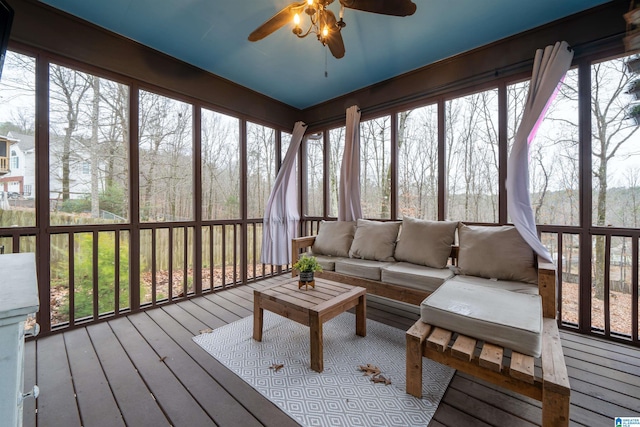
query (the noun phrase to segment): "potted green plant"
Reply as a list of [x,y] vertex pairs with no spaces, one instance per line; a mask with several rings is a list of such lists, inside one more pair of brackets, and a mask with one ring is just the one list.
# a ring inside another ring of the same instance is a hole
[[321,272],[322,268],[318,261],[316,257],[304,254],[297,262],[293,264],[293,268],[299,271],[300,275],[299,282],[312,282],[314,279],[314,272]]

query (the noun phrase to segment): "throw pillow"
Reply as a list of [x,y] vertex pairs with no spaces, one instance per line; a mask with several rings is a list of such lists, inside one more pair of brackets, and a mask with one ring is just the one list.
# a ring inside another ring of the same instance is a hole
[[380,261],[395,261],[393,255],[398,234],[401,223],[396,221],[392,222],[386,222],[358,219],[354,239],[349,252],[349,257]]
[[395,260],[423,265],[434,268],[446,268],[452,247],[455,237],[455,232],[459,222],[452,221],[434,221],[418,219],[405,216],[402,222],[402,230],[399,237],[394,255]]
[[346,221],[321,221],[318,233],[312,246],[312,252],[317,255],[321,255],[345,257],[349,257],[349,252],[354,236],[356,226],[356,222]]
[[532,283],[537,283],[537,272],[535,266],[534,252],[513,226],[468,226],[462,223],[459,228],[459,252],[458,265],[462,274],[494,279],[518,281]]

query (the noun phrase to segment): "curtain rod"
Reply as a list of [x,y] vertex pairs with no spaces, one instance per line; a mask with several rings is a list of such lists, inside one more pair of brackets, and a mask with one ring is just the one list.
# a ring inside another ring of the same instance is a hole
[[[500,76],[506,76],[515,74],[526,71],[530,71],[533,61],[533,57],[503,67],[483,72],[455,82],[452,82],[428,89],[428,90],[401,98],[366,107],[359,107],[360,114],[367,114],[394,109],[406,104],[410,104],[423,99],[427,99],[435,97],[442,93],[450,92],[493,80]],[[604,37],[586,42],[568,46],[569,51],[574,50],[574,62],[582,56],[587,54],[591,55],[605,50],[619,47],[621,40],[625,33],[621,32]],[[310,126],[313,129],[338,122],[344,118],[345,112],[341,113],[319,121],[311,123]]]

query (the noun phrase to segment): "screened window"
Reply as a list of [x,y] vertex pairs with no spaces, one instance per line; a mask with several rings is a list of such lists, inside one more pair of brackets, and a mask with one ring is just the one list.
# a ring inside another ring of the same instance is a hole
[[345,134],[345,127],[341,127],[329,130],[329,143],[328,152],[330,157],[329,160],[329,190],[330,194],[329,201],[330,217],[338,217],[339,195],[339,188],[340,172],[343,154],[344,154]]
[[591,98],[593,191],[593,225],[640,228],[640,133],[638,129],[640,104],[637,100],[640,83],[637,74],[630,73],[626,67],[626,63],[631,57],[624,57],[593,64],[591,68]]
[[150,92],[140,91],[139,133],[140,137],[139,145],[140,209],[140,220],[146,222],[184,221],[193,219],[193,195],[194,191],[193,178],[192,105]]
[[104,222],[103,217],[109,217],[108,222],[126,222],[129,216],[128,119],[128,106],[129,92],[128,87],[115,82],[57,64],[51,64],[49,68],[50,125],[49,134],[50,164],[49,179],[51,204],[50,219],[52,224],[64,225],[77,223],[78,217],[83,217],[82,222]]
[[362,213],[365,218],[389,219],[391,215],[390,209],[391,197],[391,140],[390,136],[391,116],[385,116],[378,118],[361,122],[360,127],[361,169],[360,173]]
[[[530,197],[535,218],[537,224],[579,225],[579,178],[578,169],[579,165],[578,92],[578,69],[569,70],[554,100],[549,106],[544,119],[539,126],[529,147],[529,181]],[[529,86],[529,81],[507,86],[508,112],[508,142],[511,149],[517,128],[520,124]]]
[[324,140],[322,132],[308,136],[307,141],[307,154],[306,158],[307,164],[307,194],[305,214],[309,216],[315,216],[319,217],[323,216],[323,206],[324,192],[323,181],[324,175],[323,171],[324,161]]
[[498,92],[496,88],[486,91],[446,101],[445,127],[446,137],[447,196],[446,218],[453,220],[462,220],[478,222],[498,222]]
[[408,216],[426,219],[436,220],[438,215],[438,132],[437,105],[430,105],[398,113],[398,191],[399,217]]
[[[35,58],[7,50],[0,85],[0,95],[3,102],[0,102],[0,135],[6,136],[17,141],[12,148],[18,147],[22,153],[22,160],[17,156],[18,150],[11,148],[9,166],[11,170],[4,178],[21,177],[24,188],[28,187],[32,190],[28,194],[23,189],[23,195],[31,197],[35,196],[36,183],[35,174],[36,167],[35,156]],[[20,226],[24,227],[35,226],[36,222],[36,211],[35,204],[26,204],[18,210],[6,211],[0,218],[0,227]],[[6,252],[10,252],[12,246],[10,241],[2,241]]]
[[247,123],[247,210],[249,218],[263,218],[266,205],[275,180],[276,172],[276,161],[275,130],[271,128],[253,123]]
[[240,218],[240,168],[239,119],[212,111],[203,109],[202,114],[202,202],[202,216],[204,220],[225,219],[233,219]]

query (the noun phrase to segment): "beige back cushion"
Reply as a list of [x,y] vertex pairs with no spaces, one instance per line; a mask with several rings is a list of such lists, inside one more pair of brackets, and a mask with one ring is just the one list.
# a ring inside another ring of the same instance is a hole
[[350,248],[354,237],[356,223],[351,221],[321,221],[319,230],[313,245],[312,250],[314,254],[331,256],[348,257]]
[[469,226],[461,224],[459,228],[459,252],[458,265],[462,274],[493,279],[518,281],[532,283],[537,283],[537,272],[535,266],[534,252],[521,236],[514,226]]
[[380,261],[395,261],[393,256],[401,222],[383,222],[358,219],[354,239],[349,252],[349,257]]
[[394,255],[395,260],[423,265],[434,268],[446,268],[451,251],[451,246],[454,242],[456,229],[459,222],[449,221],[432,221],[412,218],[405,216],[402,222],[402,230],[399,237]]

